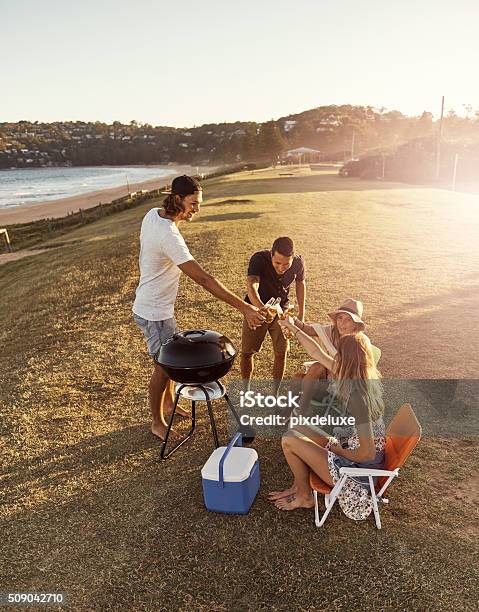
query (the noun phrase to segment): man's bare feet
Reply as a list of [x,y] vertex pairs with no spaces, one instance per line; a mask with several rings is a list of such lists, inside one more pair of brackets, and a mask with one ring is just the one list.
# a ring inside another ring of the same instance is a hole
[[310,508],[314,507],[314,501],[312,495],[306,496],[296,496],[298,495],[288,498],[284,498],[280,499],[275,502],[275,506],[279,509],[283,510],[288,511],[300,508]]
[[[191,418],[191,412],[184,409],[178,405],[175,412],[175,416],[177,416],[185,418]],[[168,421],[173,409],[173,405],[168,405],[166,407],[165,405],[163,412],[164,416]]]
[[285,498],[289,497],[295,494],[297,490],[297,487],[293,485],[289,488],[282,491],[275,491],[271,492],[268,494],[268,498],[270,501],[274,501]]
[[[167,426],[163,424],[152,423],[151,429],[151,433],[157,437],[162,441],[166,440],[165,439],[167,430]],[[178,435],[172,428],[170,431],[169,438],[172,442],[178,439]]]

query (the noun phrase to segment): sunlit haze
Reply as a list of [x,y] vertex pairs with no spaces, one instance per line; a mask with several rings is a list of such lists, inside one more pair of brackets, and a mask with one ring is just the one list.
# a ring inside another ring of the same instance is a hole
[[446,110],[453,108],[461,115],[479,109],[479,80],[474,77],[479,60],[478,26],[479,4],[468,0],[452,2],[407,0],[390,2],[346,0],[272,0],[229,2],[215,0],[171,2],[152,0],[84,0],[80,3],[45,0],[20,0],[15,2],[1,1],[2,112],[0,121],[36,120],[137,121],[157,125],[186,126],[241,120],[264,121],[328,104],[355,104],[394,109],[414,115],[426,110],[439,115],[442,94],[446,99]]

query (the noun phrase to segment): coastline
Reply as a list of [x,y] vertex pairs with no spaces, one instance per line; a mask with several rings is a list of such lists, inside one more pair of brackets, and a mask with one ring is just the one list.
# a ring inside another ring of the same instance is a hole
[[[80,209],[86,209],[96,206],[100,203],[108,203],[127,194],[126,185],[119,186],[54,200],[50,200],[22,206],[0,209],[0,227],[21,223],[26,223],[45,218],[56,218],[65,216],[71,212],[76,212]],[[174,167],[171,173],[163,175],[159,178],[130,184],[130,193],[142,189],[152,190],[160,188],[171,181],[175,176],[183,174],[195,174],[198,166],[180,165]],[[199,171],[207,174],[215,171],[215,167],[200,167]]]

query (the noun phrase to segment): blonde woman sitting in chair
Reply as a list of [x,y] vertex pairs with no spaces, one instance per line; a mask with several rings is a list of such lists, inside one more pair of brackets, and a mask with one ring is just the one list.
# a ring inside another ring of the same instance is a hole
[[[281,510],[293,510],[299,508],[312,508],[314,504],[308,477],[311,470],[332,488],[339,478],[339,469],[344,466],[381,468],[384,460],[385,428],[382,415],[384,410],[379,372],[376,368],[370,342],[362,332],[341,336],[334,358],[327,354],[315,340],[295,326],[293,319],[289,318],[279,324],[289,329],[310,355],[331,373],[335,382],[338,400],[344,408],[344,412],[355,419],[355,425],[341,441],[336,437],[308,436],[295,429],[288,430],[282,439],[283,452],[293,475],[293,484],[283,491],[270,493],[269,498]],[[362,480],[350,480],[338,497],[341,508],[347,516],[355,520],[361,520],[367,517],[373,508],[367,487]]]

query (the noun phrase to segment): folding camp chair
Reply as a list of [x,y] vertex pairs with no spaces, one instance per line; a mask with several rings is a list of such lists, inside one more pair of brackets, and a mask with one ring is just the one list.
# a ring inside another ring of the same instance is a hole
[[[385,463],[384,469],[341,467],[339,471],[340,478],[333,488],[320,479],[316,474],[310,472],[310,485],[313,491],[315,506],[315,523],[318,528],[323,525],[348,478],[363,476],[367,477],[372,501],[374,514],[377,528],[381,529],[381,522],[379,513],[378,500],[388,504],[388,500],[383,496],[394,477],[399,476],[399,470],[403,465],[416,446],[421,437],[422,429],[409,403],[403,404],[397,411],[387,429],[386,434]],[[320,520],[318,501],[318,493],[325,494],[325,511]],[[379,477],[376,487],[373,480],[375,476]]]

